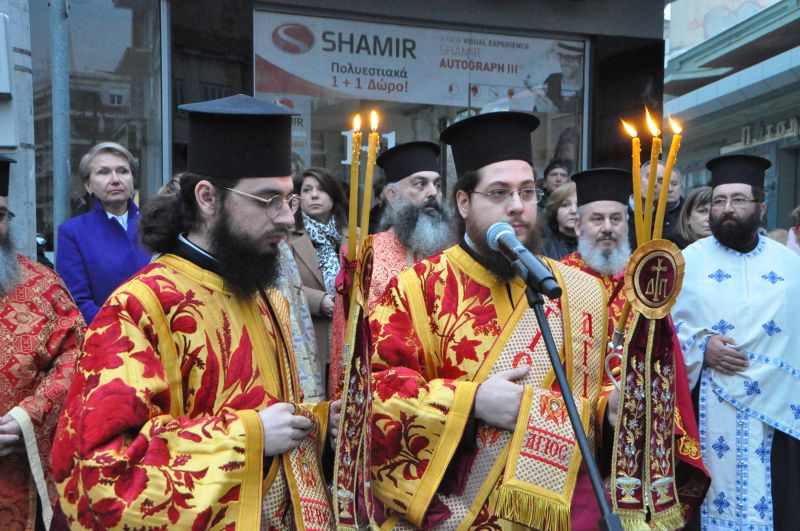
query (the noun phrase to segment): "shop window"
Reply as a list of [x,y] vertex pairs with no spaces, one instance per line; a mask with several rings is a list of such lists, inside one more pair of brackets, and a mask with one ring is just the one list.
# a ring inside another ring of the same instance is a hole
[[[111,140],[125,145],[139,161],[137,180],[142,198],[155,193],[162,181],[162,108],[159,89],[161,82],[160,1],[144,0],[134,2],[111,0],[69,2],[70,112],[71,210],[73,215],[84,212],[89,207],[83,184],[77,175],[77,167],[81,156],[96,142]],[[48,250],[52,250],[55,231],[53,216],[52,113],[49,37],[49,10],[47,2],[30,2],[31,39],[34,89],[34,125],[36,144],[37,231],[47,239]]]

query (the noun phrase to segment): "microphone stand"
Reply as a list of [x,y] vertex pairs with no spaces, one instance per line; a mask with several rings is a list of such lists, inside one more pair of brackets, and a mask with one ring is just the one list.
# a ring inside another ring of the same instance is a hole
[[570,387],[543,309],[544,300],[541,294],[530,286],[535,285],[530,281],[527,269],[519,259],[513,262],[515,269],[527,285],[526,294],[529,305],[534,311],[565,405],[567,409],[580,451],[583,456],[590,478],[593,490],[602,513],[602,518],[598,521],[599,529],[605,531],[624,531],[619,517],[612,513],[602,484],[602,480],[578,413]]

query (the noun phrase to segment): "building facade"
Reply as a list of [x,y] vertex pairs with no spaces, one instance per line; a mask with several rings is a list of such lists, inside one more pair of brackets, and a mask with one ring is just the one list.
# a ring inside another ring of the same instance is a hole
[[[593,165],[629,165],[629,145],[619,130],[619,119],[638,120],[645,104],[660,115],[663,77],[663,3],[655,1],[578,2],[510,0],[501,4],[469,0],[373,2],[306,0],[283,2],[252,0],[88,0],[81,2],[27,2],[0,0],[0,11],[21,6],[30,28],[29,41],[15,46],[30,51],[31,116],[33,141],[16,149],[35,153],[27,164],[29,197],[26,215],[36,220],[14,236],[18,244],[32,254],[33,231],[44,236],[50,252],[62,211],[72,216],[86,209],[89,201],[75,171],[81,155],[94,143],[109,139],[126,145],[138,159],[136,178],[140,201],[147,201],[172,174],[183,170],[186,158],[187,124],[179,104],[243,93],[292,106],[299,114],[293,126],[295,168],[323,165],[344,181],[349,174],[352,117],[359,112],[366,123],[369,110],[377,110],[382,149],[413,140],[438,141],[439,132],[463,116],[496,110],[519,110],[535,113],[543,123],[532,138],[536,168],[542,169],[553,157],[567,160],[575,171]],[[69,12],[62,22],[68,29],[69,175],[59,174],[59,160],[54,164],[53,80],[53,10],[60,6]],[[448,153],[444,153],[442,171],[450,183],[456,176]],[[63,179],[69,179],[69,198],[57,192]]]
[[[687,43],[667,63],[665,79],[665,113],[675,116],[686,127],[678,164],[689,188],[706,184],[711,176],[704,164],[712,158],[724,154],[752,154],[767,158],[772,164],[766,175],[767,228],[787,227],[791,224],[790,213],[800,202],[800,126],[800,0],[737,1],[724,3],[714,0],[699,2],[680,0],[673,3],[670,30],[684,36],[677,41]],[[684,26],[695,28],[694,34],[705,31],[704,39],[680,29]]]

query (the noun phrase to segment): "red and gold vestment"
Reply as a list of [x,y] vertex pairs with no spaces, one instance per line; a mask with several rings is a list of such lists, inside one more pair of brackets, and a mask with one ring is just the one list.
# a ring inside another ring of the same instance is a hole
[[52,463],[64,511],[73,529],[128,528],[235,529],[300,529],[319,518],[321,528],[330,513],[327,497],[309,495],[309,489],[320,488],[319,459],[327,422],[327,403],[314,408],[316,429],[311,431],[312,446],[269,458],[263,455],[263,430],[258,411],[278,402],[299,402],[302,396],[291,349],[288,309],[285,299],[272,289],[250,299],[241,299],[223,287],[221,276],[177,255],[165,254],[113,293],[90,327],[53,448]]
[[74,371],[75,360],[83,338],[85,322],[62,280],[51,270],[18,254],[20,276],[17,286],[0,300],[0,416],[10,413],[22,428],[26,453],[0,457],[0,522],[3,529],[33,530],[36,518],[37,496],[41,499],[43,521],[49,526],[58,497],[49,463],[49,455],[55,426]]
[[[501,282],[460,247],[456,246],[414,265],[395,279],[370,317],[370,336],[372,341],[371,486],[377,507],[372,517],[386,528],[414,529],[418,527],[444,529],[507,529],[524,527],[498,516],[498,505],[504,503],[501,492],[508,480],[502,466],[514,450],[494,448],[506,444],[510,433],[470,419],[478,386],[504,358],[507,367],[526,362],[533,367],[529,375],[539,374],[540,386],[526,387],[527,396],[533,396],[531,415],[540,412],[538,405],[560,395],[535,321],[521,343],[514,343],[517,329],[529,311],[522,281]],[[588,436],[593,443],[597,431],[602,355],[605,342],[605,298],[595,279],[549,261],[561,285],[574,296],[558,301],[545,299],[545,312],[564,360],[571,386],[582,406]],[[547,498],[547,489],[533,487],[534,496],[522,495],[525,507],[506,510],[530,522],[552,517],[549,527],[579,520],[595,523],[598,513],[585,472],[572,468],[571,483],[566,496]],[[500,452],[493,462],[481,462],[481,455],[492,448]],[[530,452],[556,447],[528,439]],[[574,442],[549,432],[550,441]],[[507,346],[521,344],[516,356]],[[548,408],[541,407],[541,415],[549,415]]]

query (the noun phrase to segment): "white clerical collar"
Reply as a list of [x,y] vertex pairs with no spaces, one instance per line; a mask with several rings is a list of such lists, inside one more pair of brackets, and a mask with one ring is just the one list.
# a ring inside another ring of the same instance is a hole
[[217,261],[217,259],[213,256],[192,242],[186,238],[184,234],[180,234],[178,239],[185,244],[206,257],[212,260]]
[[107,211],[105,211],[109,219],[115,219],[118,221],[125,231],[127,231],[128,221],[128,214],[127,210],[123,215],[115,215]]
[[467,233],[465,231],[464,236],[464,240],[467,246],[472,250],[477,252],[477,249],[475,244],[471,239]]

